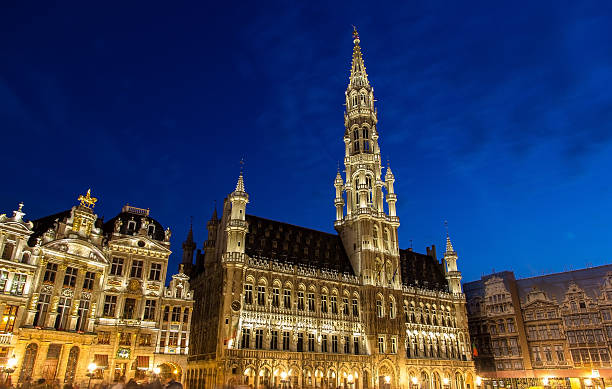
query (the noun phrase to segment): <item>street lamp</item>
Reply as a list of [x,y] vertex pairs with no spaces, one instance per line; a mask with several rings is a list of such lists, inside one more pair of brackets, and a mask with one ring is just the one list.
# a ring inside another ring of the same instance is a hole
[[153,369],[153,373],[156,375],[159,375],[161,371],[160,367],[156,366],[158,367],[154,367]]
[[352,374],[348,374],[347,379],[348,385],[349,383],[349,388],[352,388],[354,378]]
[[542,380],[543,387],[544,386],[548,386],[549,384],[549,377],[544,377]]
[[281,377],[281,386],[283,389],[286,385],[287,378],[288,376],[287,372],[283,371],[282,371],[280,375]]
[[477,376],[476,379],[476,384],[479,388],[481,386],[482,382],[482,378],[479,376]]
[[444,377],[443,380],[443,384],[445,388],[449,386],[449,379],[448,377]]
[[13,357],[9,358],[6,365],[3,369],[3,371],[7,374],[6,379],[7,384],[9,382],[10,376],[15,370],[15,368],[17,364],[17,359],[13,353]]
[[94,373],[97,368],[97,364],[94,362],[93,362],[88,365],[88,373],[85,375],[90,378],[89,379],[88,385],[88,389],[90,389],[91,385],[91,381],[95,374]]

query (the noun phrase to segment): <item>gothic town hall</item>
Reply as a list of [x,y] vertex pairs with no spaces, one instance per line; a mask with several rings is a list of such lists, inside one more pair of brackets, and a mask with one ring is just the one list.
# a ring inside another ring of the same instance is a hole
[[434,245],[424,254],[400,248],[398,240],[399,218],[396,211],[395,178],[389,166],[383,171],[373,90],[367,75],[358,35],[355,31],[349,84],[345,94],[344,177],[339,171],[334,181],[336,218],[334,224],[337,235],[266,219],[248,213],[249,196],[242,172],[234,189],[225,199],[220,217],[214,212],[207,225],[208,237],[193,263],[195,245],[191,232],[183,246],[183,267],[191,278],[195,297],[186,381],[188,388],[240,387],[265,388],[348,388],[473,389],[475,378],[468,331],[465,297],[461,290],[461,275],[457,266],[458,257],[448,236],[445,253],[439,262]]

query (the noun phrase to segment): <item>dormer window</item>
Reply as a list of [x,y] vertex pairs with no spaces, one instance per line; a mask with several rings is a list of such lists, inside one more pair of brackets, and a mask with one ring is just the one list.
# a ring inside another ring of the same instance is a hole
[[132,220],[131,219],[128,223],[127,228],[128,232],[132,232],[135,231],[136,227],[136,222]]
[[148,235],[152,237],[154,235],[155,231],[155,225],[153,224],[149,224],[148,229]]

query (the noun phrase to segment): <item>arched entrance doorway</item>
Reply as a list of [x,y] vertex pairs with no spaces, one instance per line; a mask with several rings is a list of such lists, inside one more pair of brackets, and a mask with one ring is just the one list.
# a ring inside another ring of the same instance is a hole
[[244,385],[250,386],[253,387],[255,386],[255,372],[253,368],[249,367],[245,369],[244,374]]
[[465,389],[464,380],[464,379],[461,373],[457,372],[455,375],[455,379],[456,389]]
[[165,362],[158,366],[160,370],[159,376],[162,381],[166,379],[173,378],[177,381],[180,382],[182,378],[182,368],[178,365],[169,362]]
[[394,373],[392,369],[386,365],[382,365],[378,370],[379,375],[378,376],[379,389],[392,389],[394,382]]
[[267,389],[271,387],[271,372],[269,368],[265,367],[264,367],[260,369],[259,374],[258,386],[257,387],[261,389]]

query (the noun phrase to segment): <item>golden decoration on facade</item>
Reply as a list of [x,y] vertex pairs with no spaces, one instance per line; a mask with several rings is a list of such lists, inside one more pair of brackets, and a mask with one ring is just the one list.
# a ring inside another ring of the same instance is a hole
[[93,197],[91,197],[90,193],[91,189],[88,189],[88,190],[85,196],[81,195],[78,198],[79,202],[80,200],[80,205],[84,206],[90,209],[94,207],[98,199]]

